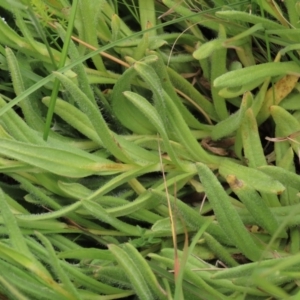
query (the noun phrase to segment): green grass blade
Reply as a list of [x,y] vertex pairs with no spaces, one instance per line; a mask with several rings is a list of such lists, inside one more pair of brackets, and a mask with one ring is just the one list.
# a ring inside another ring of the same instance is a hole
[[129,162],[131,161],[124,152],[120,149],[108,127],[101,113],[98,109],[87,97],[71,80],[64,75],[59,73],[55,72],[55,75],[62,83],[70,93],[81,109],[89,118],[95,129],[100,138],[107,149],[120,160],[125,162]]
[[294,62],[270,62],[258,65],[252,66],[245,68],[237,70],[231,71],[221,76],[214,80],[214,85],[219,88],[226,87],[237,87],[245,85],[259,79],[264,79],[268,77],[283,75],[290,74],[300,74],[300,68],[298,64]]
[[14,299],[21,300],[28,300],[30,299],[23,295],[22,295],[20,291],[13,285],[6,280],[3,276],[0,276],[0,282],[2,285],[2,287],[9,291],[10,294],[13,295]]
[[261,171],[238,164],[228,160],[223,160],[220,166],[219,171],[221,175],[225,178],[229,175],[232,175],[236,176],[238,180],[242,180],[248,185],[261,192],[271,193],[275,194],[279,194],[283,192],[286,188],[280,182],[265,174]]
[[160,299],[165,299],[166,292],[163,289],[160,285],[156,277],[151,269],[148,264],[146,260],[136,248],[129,243],[126,243],[123,248],[124,250],[129,256],[133,262],[138,268],[143,270],[142,271],[143,275],[148,285],[155,295]]
[[[271,235],[274,235],[279,227],[279,222],[269,208],[262,197],[252,188],[246,185],[243,181],[239,180],[233,175],[226,177],[226,179],[235,194],[237,194],[239,198],[245,205],[248,210],[252,215],[256,222],[263,228]],[[282,233],[279,237],[287,238],[287,233]]]
[[[78,0],[74,0],[72,4],[71,12],[68,24],[68,30],[67,28],[66,38],[63,44],[63,49],[61,55],[61,57],[59,63],[59,68],[62,68],[65,64],[67,58],[68,50],[75,20],[75,16],[77,12]],[[59,91],[60,81],[57,79],[55,79],[54,84],[54,86],[52,91],[50,104],[47,113],[46,121],[45,125],[44,134],[43,136],[44,140],[47,140],[49,133],[53,115],[56,99],[57,96]]]
[[97,173],[109,173],[127,169],[127,167],[123,168],[122,164],[116,164],[100,158],[92,156],[89,158],[65,150],[33,145],[5,139],[1,139],[0,154],[1,154],[20,161],[27,163],[31,165],[53,173],[58,175],[71,177],[75,178],[88,176]]
[[183,167],[181,162],[180,162],[176,153],[169,142],[169,139],[162,120],[161,120],[160,116],[155,108],[143,97],[135,93],[129,92],[124,92],[124,96],[129,100],[141,111],[157,130],[161,136],[162,138],[167,151],[170,156],[172,163],[176,164],[177,166],[181,168]]
[[115,257],[118,263],[123,269],[126,273],[136,293],[141,300],[146,300],[155,299],[155,295],[152,291],[150,287],[147,283],[146,278],[144,278],[144,271],[141,266],[137,266],[135,262],[133,261],[132,254],[127,253],[127,252],[118,246],[110,244],[109,249]]
[[106,212],[100,204],[93,202],[89,200],[84,200],[83,203],[83,207],[89,211],[91,215],[95,216],[97,218],[103,222],[104,222],[125,233],[131,236],[140,236],[141,232],[138,227],[131,225],[120,220],[115,217],[112,216]]
[[61,268],[60,262],[56,255],[53,247],[48,239],[43,235],[39,232],[36,232],[36,235],[44,245],[48,253],[49,257],[49,261],[52,265],[53,269],[63,284],[65,291],[65,292],[69,294],[70,299],[82,300],[82,299],[77,290],[72,283],[69,277],[65,272],[62,267]]
[[[59,98],[57,98],[55,107],[54,112],[74,128],[101,146],[103,144],[100,138],[87,115],[77,108],[71,104]],[[45,105],[49,107],[50,101],[50,97],[45,97],[41,100]]]
[[155,128],[144,116],[131,102],[127,100],[123,93],[131,90],[131,85],[132,81],[136,78],[136,73],[134,68],[128,68],[122,75],[114,86],[112,96],[112,109],[114,113],[123,126],[129,129],[135,133],[142,134],[152,134],[155,132]]
[[241,251],[245,256],[254,261],[259,260],[262,254],[262,250],[260,250],[254,242],[250,234],[246,229],[236,211],[232,206],[229,200],[228,196],[219,182],[213,173],[209,169],[206,165],[198,163],[197,167],[200,179],[203,185],[208,198],[213,208],[216,215],[218,221],[220,225],[230,239]]
[[253,97],[251,93],[247,92],[246,92],[243,97],[241,105],[239,110],[225,119],[217,123],[213,128],[211,134],[211,136],[213,140],[217,140],[223,137],[229,136],[229,135],[234,133],[240,126],[244,118],[247,109],[251,106]]
[[23,234],[18,225],[15,217],[6,201],[5,196],[1,188],[0,190],[0,207],[3,218],[6,226],[8,230],[11,243],[14,248],[18,251],[31,258],[33,257],[32,253],[29,250],[26,244]]

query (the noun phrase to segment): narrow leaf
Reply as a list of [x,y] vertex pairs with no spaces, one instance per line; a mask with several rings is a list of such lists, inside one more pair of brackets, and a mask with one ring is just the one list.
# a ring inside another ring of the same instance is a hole
[[235,245],[245,256],[254,261],[259,260],[263,252],[257,247],[252,238],[249,232],[247,231],[238,214],[232,205],[227,194],[215,176],[206,165],[198,163],[197,167],[200,179],[203,185],[208,198],[213,208],[218,221],[220,225],[226,234]]
[[108,173],[127,169],[127,167],[123,168],[122,164],[116,164],[92,155],[90,159],[85,156],[83,156],[60,149],[56,149],[51,147],[42,146],[38,146],[0,138],[0,154],[15,159],[58,175],[75,178],[88,176],[97,173]]
[[118,246],[112,244],[108,246],[110,251],[112,252],[120,266],[124,269],[135,291],[139,298],[139,299],[144,300],[155,299],[155,296],[148,285],[144,277],[144,271],[142,267],[136,265],[129,254]]
[[262,171],[241,165],[235,163],[228,160],[223,160],[220,166],[219,171],[221,175],[225,178],[229,175],[233,175],[237,177],[238,180],[242,180],[248,185],[261,192],[271,193],[278,194],[282,193],[286,189],[280,182],[265,174]]
[[220,88],[229,87],[235,87],[242,86],[249,83],[259,79],[264,79],[268,77],[272,77],[281,75],[294,74],[300,77],[300,68],[298,64],[294,62],[273,62],[269,63],[265,63],[258,65],[252,66],[237,70],[231,71],[215,79],[214,84],[215,86]]

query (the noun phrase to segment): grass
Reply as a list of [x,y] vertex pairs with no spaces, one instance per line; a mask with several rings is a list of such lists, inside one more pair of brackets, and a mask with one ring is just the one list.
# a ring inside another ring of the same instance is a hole
[[80,0],[1,1],[0,40],[0,232],[0,299],[175,299],[299,299],[299,283],[300,211],[299,200],[299,73],[299,4],[294,0],[277,3],[265,1],[211,1],[131,0],[108,1]]

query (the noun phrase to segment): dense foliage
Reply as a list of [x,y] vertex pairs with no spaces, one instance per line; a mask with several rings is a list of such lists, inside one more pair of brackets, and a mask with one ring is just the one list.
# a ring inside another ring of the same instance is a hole
[[300,236],[299,171],[300,136],[299,63],[300,1],[164,0],[1,0],[0,28],[0,298],[25,300],[108,299],[299,299]]

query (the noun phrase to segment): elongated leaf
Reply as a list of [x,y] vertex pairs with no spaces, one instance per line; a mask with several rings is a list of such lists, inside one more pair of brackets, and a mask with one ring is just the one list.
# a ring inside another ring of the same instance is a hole
[[[151,290],[144,276],[144,269],[140,266],[136,265],[136,264],[132,259],[132,254],[127,253],[126,251],[122,249],[118,246],[110,244],[108,249],[112,252],[119,264],[123,268],[131,282],[133,287],[139,298],[139,299],[144,300],[155,299],[155,294]],[[136,254],[139,255],[141,254]]]
[[295,269],[299,268],[300,264],[299,261],[294,261],[296,260],[292,257],[283,257],[285,258],[280,257],[280,258],[261,261],[259,261],[251,263],[238,266],[234,268],[223,269],[222,271],[219,271],[212,275],[213,280],[214,279],[221,279],[225,278],[230,279],[242,277],[247,277],[251,276],[254,272],[260,268],[265,270],[267,269],[276,268],[277,265],[283,264],[287,264],[291,261],[293,261],[294,267]]
[[[233,175],[229,175],[226,179],[230,186],[240,199],[245,205],[254,218],[257,223],[268,232],[272,235],[275,234],[279,227],[279,223],[260,195],[252,188],[246,185],[245,185],[243,181],[239,180]],[[287,238],[287,234],[282,232],[281,236]]]
[[271,193],[278,194],[282,193],[285,189],[284,185],[283,185],[278,181],[260,171],[259,170],[237,164],[228,160],[223,160],[220,166],[219,171],[221,175],[225,178],[229,175],[233,175],[237,177],[238,180],[242,180],[248,185],[261,192]]
[[[38,137],[36,132],[31,128],[30,128],[24,120],[13,110],[10,110],[2,116],[1,115],[1,119],[3,123],[4,128],[6,128],[9,133],[16,139],[20,141],[27,142],[39,143],[44,144],[43,140],[39,137]],[[7,105],[5,101],[0,97],[0,107],[2,108],[6,106]]]
[[122,232],[124,232],[132,236],[140,236],[140,231],[137,227],[130,224],[128,224],[112,216],[105,211],[101,205],[88,200],[84,200],[83,205],[84,208],[88,210],[91,214],[103,222],[104,222],[114,227]]
[[58,78],[65,87],[70,93],[81,109],[89,118],[95,129],[100,138],[107,149],[120,160],[125,162],[129,162],[130,160],[126,154],[119,148],[100,111],[87,97],[71,80],[64,75],[58,72],[54,72],[55,77]]
[[91,200],[93,200],[100,196],[104,195],[112,190],[133,178],[152,172],[156,172],[160,170],[160,166],[157,164],[153,165],[133,169],[114,177],[109,181],[105,184],[103,185],[86,198],[86,199]]
[[277,166],[262,166],[258,168],[260,170],[269,176],[279,181],[286,186],[290,186],[298,190],[299,190],[300,184],[300,177],[299,175],[287,170]]
[[[24,90],[25,92],[25,87],[23,77],[21,73],[19,63],[12,50],[8,48],[6,48],[6,56],[9,69],[13,81],[14,89],[17,95],[21,94]],[[32,106],[33,99],[31,99],[32,97],[28,96],[28,98],[23,101],[20,105],[26,121],[28,124],[30,126],[36,130],[43,128],[44,122],[43,122],[41,117]]]
[[252,66],[237,70],[231,71],[215,79],[214,84],[215,86],[220,88],[229,87],[236,87],[245,85],[259,79],[264,79],[268,77],[291,74],[297,74],[297,76],[300,76],[300,69],[299,65],[294,62],[272,62],[270,63],[266,63],[258,65]]
[[23,268],[25,268],[34,274],[46,283],[52,286],[52,288],[64,294],[63,290],[52,278],[48,271],[43,267],[41,263],[35,259],[33,260],[20,252],[13,249],[0,242],[0,252],[2,257],[6,260],[11,262],[16,263],[22,267]]
[[[94,97],[91,86],[89,84],[87,76],[86,71],[82,63],[81,64],[77,64],[73,69],[76,74],[77,74],[78,78],[78,82],[79,86],[81,89],[88,97],[92,102],[96,103]],[[71,39],[68,51],[69,49],[69,53],[71,60],[71,61],[75,61],[80,56],[78,51],[73,41]],[[61,25],[58,23],[56,26],[58,32],[63,41],[66,37],[66,33]]]
[[[207,219],[203,216],[202,216],[186,204],[180,201],[176,201],[176,199],[173,195],[169,195],[169,200],[171,204],[172,209],[178,209],[180,212],[181,222],[176,226],[180,225],[187,226],[194,230],[198,230],[198,229],[206,226]],[[224,232],[221,227],[216,224],[211,223],[207,230],[207,231],[221,241],[227,244],[232,244],[232,242],[227,236]],[[164,229],[170,232],[171,224],[165,220],[160,220],[153,225],[153,230],[157,230]],[[168,206],[167,198],[165,192],[160,191],[153,189],[149,190],[155,195],[161,198],[165,205]]]
[[30,221],[37,221],[42,220],[55,219],[64,216],[68,215],[67,214],[77,210],[82,205],[82,201],[78,201],[73,204],[65,207],[54,212],[52,212],[41,214],[36,215],[32,214],[28,215],[18,215],[17,218],[21,220]]
[[80,249],[76,249],[60,252],[56,255],[60,258],[64,258],[83,259],[100,259],[112,261],[113,259],[113,255],[107,250],[102,250],[95,248],[91,248],[85,249],[87,248],[82,248]]
[[243,120],[245,113],[247,109],[252,103],[252,96],[250,92],[244,94],[240,108],[237,112],[231,115],[227,118],[217,123],[214,127],[211,133],[212,139],[216,140],[234,133],[240,126]]
[[126,70],[114,86],[112,96],[112,108],[114,113],[117,117],[120,122],[127,128],[136,133],[145,134],[150,134],[155,132],[155,128],[144,116],[135,106],[124,97],[123,92],[131,90],[131,83],[136,76],[136,72],[133,68],[129,68],[131,69]]
[[229,266],[233,267],[238,265],[238,264],[234,259],[226,248],[217,240],[212,236],[209,234],[205,232],[203,235],[204,235],[205,241],[209,249],[223,262]]
[[149,266],[145,258],[139,252],[135,247],[128,243],[124,244],[124,249],[126,252],[131,258],[131,259],[135,265],[141,269],[145,279],[150,288],[156,296],[160,299],[165,299],[166,292],[163,289],[160,285],[155,275]]
[[261,23],[259,23],[235,36],[228,39],[226,39],[226,36],[219,36],[219,38],[218,39],[207,42],[200,46],[193,54],[194,57],[199,60],[205,58],[209,56],[214,52],[222,49],[228,47],[228,48],[232,47],[236,47],[239,46],[245,42],[244,38],[248,36],[253,34],[255,32],[263,29],[263,27]]
[[[98,144],[102,146],[102,142],[99,136],[93,126],[87,115],[77,108],[69,103],[59,98],[57,98],[54,112],[73,127],[83,134],[87,137],[94,141]],[[50,101],[50,97],[45,97],[42,101],[45,105],[49,107]]]
[[174,137],[184,145],[193,157],[195,160],[203,162],[210,163],[218,165],[220,162],[220,157],[214,156],[206,152],[198,142],[191,132],[184,120],[180,112],[167,94],[163,91],[163,96],[166,102],[169,115],[169,119],[170,127],[173,133]]
[[[197,109],[199,108],[200,112],[203,114],[206,119],[210,121],[210,118],[214,120],[217,120],[218,118],[216,114],[215,109],[212,103],[207,100],[193,85],[174,70],[169,67],[167,69],[168,74],[173,85],[179,90],[195,101],[197,105]],[[205,127],[205,125],[202,126]]]
[[230,201],[228,196],[219,182],[213,173],[209,169],[206,165],[198,163],[197,167],[200,179],[203,185],[208,198],[213,208],[218,221],[220,225],[226,234],[235,245],[245,256],[254,261],[260,259],[262,252],[256,245],[253,240],[250,234],[246,229],[239,216],[235,209],[233,207]]
[[243,121],[241,125],[241,133],[243,142],[244,154],[247,161],[249,167],[258,167],[262,165],[268,165],[265,158],[264,151],[260,139],[259,132],[255,117],[251,108],[246,111]]
[[222,39],[217,39],[207,42],[203,44],[193,53],[193,57],[198,60],[204,59],[208,57],[213,54],[213,52],[220,50],[224,48],[223,43],[227,40],[224,38]]
[[68,295],[73,299],[81,300],[82,299],[79,294],[77,289],[75,287],[71,281],[69,277],[63,269],[57,256],[56,255],[53,247],[49,240],[43,235],[39,232],[36,232],[37,237],[40,239],[43,244],[44,244],[49,256],[51,265],[54,270],[58,276],[58,278],[62,281],[64,288],[64,293]]
[[[152,67],[160,80],[161,85],[164,90],[169,96],[173,101],[181,113],[187,125],[191,128],[202,130],[203,129],[207,129],[207,125],[201,123],[190,111],[183,103],[183,101],[179,98],[178,94],[184,95],[186,97],[187,95],[181,93],[181,91],[175,89],[174,85],[171,81],[170,74],[169,76],[168,70],[169,68],[165,64],[162,57],[162,52],[158,53],[151,51],[157,58],[149,63]],[[186,98],[194,104],[195,106],[194,100],[190,100],[190,98]],[[202,107],[199,109],[199,106],[196,105],[199,110],[203,112]],[[136,71],[139,66],[135,66]]]
[[0,210],[4,220],[6,226],[8,230],[10,239],[13,246],[17,251],[22,252],[28,257],[33,258],[32,254],[29,250],[26,244],[24,237],[10,208],[6,201],[5,196],[1,188],[0,189]]
[[[218,77],[222,75],[227,72],[226,66],[227,54],[227,50],[226,48],[223,44],[222,47],[216,51],[214,51],[211,57],[211,75],[210,82],[213,83],[214,80]],[[212,98],[216,112],[217,113],[220,120],[222,120],[226,119],[229,115],[229,113],[226,106],[226,102],[224,98],[218,93],[220,89],[215,87],[211,84],[211,88]],[[220,25],[218,36],[219,40],[220,39],[226,38],[226,31],[223,25]]]
[[[215,288],[206,283],[206,281],[194,274],[195,275],[194,277],[192,273],[187,267],[185,268],[184,269],[184,280],[188,281],[193,283],[193,287],[195,286],[199,288],[200,288],[203,293],[202,295],[208,299],[216,300],[221,299],[229,299],[222,294]],[[163,249],[162,254],[163,256],[151,253],[149,256],[155,261],[156,261],[170,269],[174,269],[174,251],[172,251],[170,259],[166,254],[165,256],[165,250],[170,250],[168,249]],[[194,295],[195,299],[199,296]],[[183,282],[184,286],[185,282]]]
[[14,285],[10,284],[3,276],[0,276],[0,282],[3,288],[6,287],[4,288],[12,294],[10,295],[13,295],[15,299],[20,300],[28,300],[30,299],[21,294],[19,290],[15,287],[15,283],[14,281]]
[[108,173],[128,169],[125,165],[112,163],[106,160],[91,156],[90,160],[87,157],[78,155],[64,150],[60,150],[50,147],[38,146],[0,138],[0,154],[27,163],[31,165],[56,174],[75,178],[88,176],[97,173]]
[[157,130],[161,136],[163,140],[165,146],[169,155],[172,160],[172,162],[176,164],[177,166],[181,166],[182,164],[179,160],[169,141],[169,139],[162,120],[154,107],[150,105],[150,103],[140,95],[130,92],[125,92],[124,94],[126,98],[132,102],[147,118]]
[[250,14],[247,12],[240,11],[236,10],[228,10],[224,11],[220,11],[216,12],[216,15],[222,18],[232,20],[236,20],[244,22],[248,22],[252,24],[262,24],[262,26],[266,29],[285,29],[285,27],[284,26],[273,21],[258,15]]

